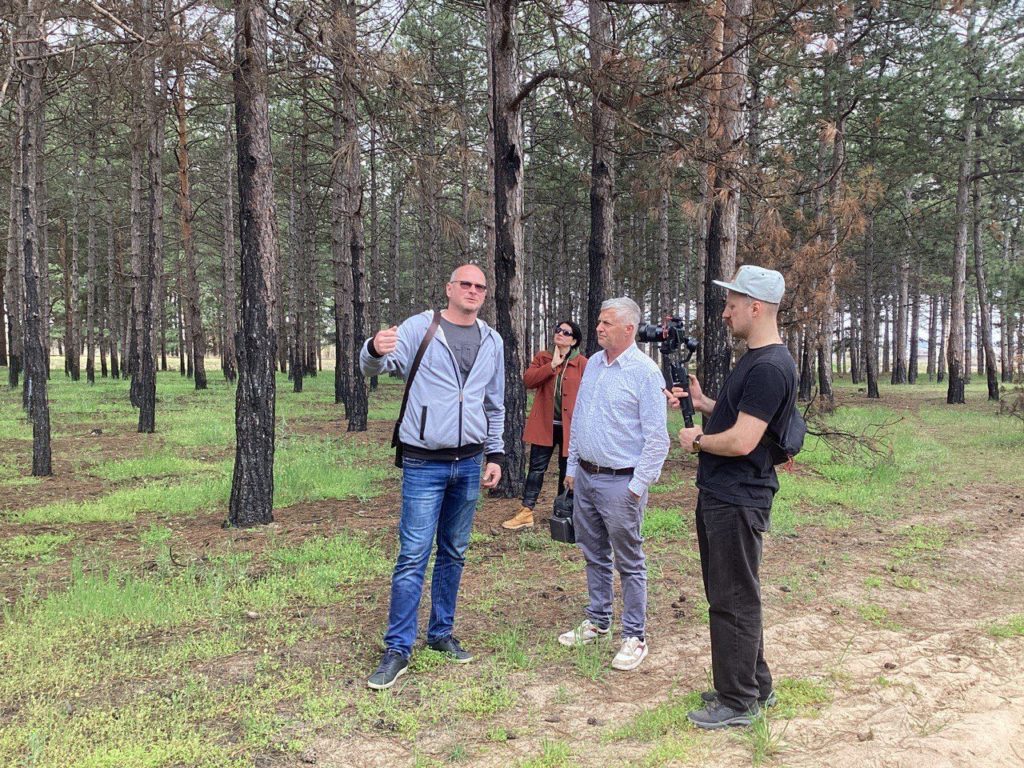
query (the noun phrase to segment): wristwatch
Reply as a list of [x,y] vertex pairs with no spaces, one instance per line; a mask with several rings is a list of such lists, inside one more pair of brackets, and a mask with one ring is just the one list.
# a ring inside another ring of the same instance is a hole
[[699,434],[692,440],[691,452],[695,454],[700,453],[701,449],[701,440],[704,434]]

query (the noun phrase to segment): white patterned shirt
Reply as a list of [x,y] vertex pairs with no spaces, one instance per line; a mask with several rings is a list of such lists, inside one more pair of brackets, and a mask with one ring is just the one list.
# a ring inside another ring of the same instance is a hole
[[574,478],[580,459],[603,467],[620,468],[635,467],[628,489],[639,496],[657,481],[670,446],[667,430],[667,403],[663,392],[664,378],[656,363],[641,352],[634,342],[609,365],[603,350],[589,359],[582,378],[573,412],[566,475]]

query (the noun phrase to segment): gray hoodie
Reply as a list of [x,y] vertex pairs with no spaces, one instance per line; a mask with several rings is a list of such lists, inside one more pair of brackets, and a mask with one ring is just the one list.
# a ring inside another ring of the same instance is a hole
[[[478,319],[481,336],[480,350],[468,377],[463,381],[456,359],[448,345],[442,327],[438,328],[425,352],[415,376],[399,434],[400,441],[411,448],[429,451],[463,450],[469,446],[482,445],[488,457],[504,453],[504,360],[503,341],[497,332]],[[398,329],[398,345],[391,354],[377,357],[369,352],[371,337],[360,349],[360,366],[365,377],[395,372],[404,379],[433,317],[433,310],[428,310],[404,320]]]

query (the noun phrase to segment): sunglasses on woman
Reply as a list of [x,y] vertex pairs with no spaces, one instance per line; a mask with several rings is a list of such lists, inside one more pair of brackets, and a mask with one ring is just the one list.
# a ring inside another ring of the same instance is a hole
[[573,336],[573,331],[570,329],[565,329],[557,325],[554,329],[554,333],[566,336]]

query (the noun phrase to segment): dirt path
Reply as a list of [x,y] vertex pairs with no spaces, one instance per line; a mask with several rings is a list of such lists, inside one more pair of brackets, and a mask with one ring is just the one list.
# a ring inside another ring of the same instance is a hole
[[[766,648],[776,678],[809,678],[825,685],[834,698],[815,715],[791,719],[782,734],[780,748],[767,764],[791,766],[938,768],[944,766],[997,768],[1024,765],[1024,638],[996,639],[987,631],[992,622],[1024,610],[1024,508],[1017,488],[978,486],[964,489],[945,504],[946,512],[902,519],[894,526],[867,524],[829,545],[830,532],[802,532],[800,539],[774,539],[767,545],[765,562]],[[639,671],[630,675],[610,674],[594,684],[568,670],[554,677],[546,671],[514,681],[520,699],[516,711],[497,720],[520,731],[519,738],[498,745],[486,742],[480,722],[465,721],[419,737],[414,748],[393,739],[367,736],[318,740],[313,749],[319,766],[413,765],[417,756],[430,755],[440,762],[461,744],[469,746],[466,764],[505,767],[539,755],[546,739],[572,745],[572,766],[642,765],[652,745],[601,740],[612,728],[661,703],[704,687],[710,661],[705,626],[674,622],[670,611],[659,610],[650,616],[651,655]],[[894,568],[913,575],[917,589],[898,589],[889,577],[898,532],[917,521],[950,532],[946,546]],[[750,745],[737,733],[698,734],[688,759],[667,764],[731,767],[750,764]],[[798,600],[779,589],[780,580],[796,562],[816,559],[819,546],[832,557],[809,599]],[[873,623],[858,615],[857,605],[887,606],[886,619]]]

